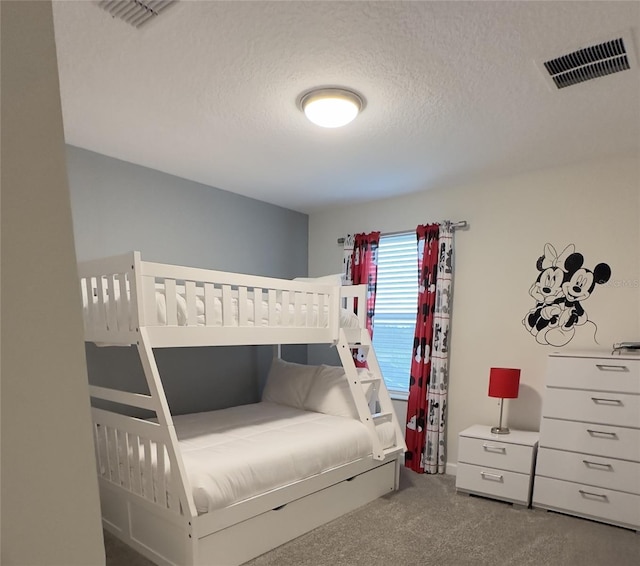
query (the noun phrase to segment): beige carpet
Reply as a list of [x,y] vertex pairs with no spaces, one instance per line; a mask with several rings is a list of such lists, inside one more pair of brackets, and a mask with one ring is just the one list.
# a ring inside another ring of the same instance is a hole
[[[640,566],[640,535],[632,531],[541,510],[519,509],[505,503],[455,493],[455,477],[419,475],[403,470],[400,491],[379,499],[365,506],[249,562],[247,566],[428,566]],[[151,563],[106,533],[107,566],[147,566]]]

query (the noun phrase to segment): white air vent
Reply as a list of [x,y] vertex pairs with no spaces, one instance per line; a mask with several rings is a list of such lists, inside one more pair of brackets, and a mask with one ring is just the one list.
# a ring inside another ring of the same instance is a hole
[[97,5],[115,17],[137,28],[150,21],[161,13],[166,8],[178,0],[100,0]]
[[595,43],[567,54],[538,63],[538,66],[544,74],[548,82],[556,89],[560,89],[593,79],[628,70],[634,66],[635,60],[630,34],[621,34],[613,39],[599,43]]

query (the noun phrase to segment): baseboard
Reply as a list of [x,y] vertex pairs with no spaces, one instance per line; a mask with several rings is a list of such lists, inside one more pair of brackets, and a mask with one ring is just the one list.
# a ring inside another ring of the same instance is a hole
[[[445,475],[449,475],[456,476],[457,474],[457,463],[446,463],[445,467],[445,471],[444,473]],[[401,467],[405,466],[404,465],[404,461],[401,461]]]

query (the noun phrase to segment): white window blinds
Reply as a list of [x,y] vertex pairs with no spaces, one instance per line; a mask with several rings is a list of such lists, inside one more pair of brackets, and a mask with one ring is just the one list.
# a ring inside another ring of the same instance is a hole
[[386,383],[389,390],[401,393],[408,393],[412,349],[417,306],[418,280],[417,251],[416,236],[414,232],[404,234],[381,236],[378,252],[378,266],[373,341],[377,357]]

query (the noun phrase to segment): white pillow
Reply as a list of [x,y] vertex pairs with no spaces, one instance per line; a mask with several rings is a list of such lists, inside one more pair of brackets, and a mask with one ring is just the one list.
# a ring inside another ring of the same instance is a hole
[[342,286],[343,274],[339,273],[337,274],[327,275],[319,277],[312,278],[306,277],[299,277],[292,279],[295,281],[314,283],[323,285]]
[[319,366],[311,366],[285,361],[275,357],[272,363],[264,390],[262,396],[262,401],[268,401],[304,410],[304,403]]
[[[305,410],[356,419],[359,417],[343,367],[322,365],[318,369],[304,403]],[[368,384],[365,389],[365,395],[369,403],[373,390],[373,384]],[[358,368],[361,377],[369,376],[369,371],[365,368]]]

